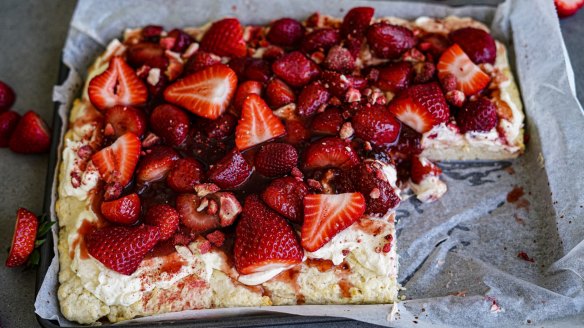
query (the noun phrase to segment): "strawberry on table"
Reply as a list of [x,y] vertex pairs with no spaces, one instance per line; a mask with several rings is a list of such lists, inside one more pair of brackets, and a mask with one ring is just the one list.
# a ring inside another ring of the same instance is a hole
[[234,251],[235,266],[238,272],[244,275],[280,268],[286,269],[302,262],[303,250],[299,243],[298,236],[284,218],[264,205],[257,195],[252,195],[247,197],[244,205],[243,214],[236,228]]
[[470,96],[484,89],[489,83],[491,79],[489,75],[481,70],[481,68],[474,63],[458,44],[454,44],[443,53],[437,65],[438,75],[441,80],[448,75],[454,76],[456,80],[456,89],[464,92],[465,95]]
[[303,199],[309,192],[308,187],[305,183],[292,177],[284,177],[272,181],[261,194],[261,198],[269,207],[290,220],[297,223],[302,223],[303,219]]
[[201,50],[213,53],[219,56],[238,57],[243,57],[247,54],[246,44],[243,38],[243,28],[240,23],[236,18],[226,18],[215,22],[214,22],[204,36],[201,42]]
[[101,74],[95,77],[89,82],[88,91],[89,98],[92,104],[97,108],[101,110],[117,105],[128,106],[138,106],[146,103],[148,96],[148,91],[146,85],[138,77],[132,68],[120,57],[113,57],[110,61],[108,68]]
[[11,87],[7,84],[2,81],[0,81],[0,113],[8,110],[11,108],[15,101],[16,97],[15,93]]
[[166,240],[172,237],[178,229],[180,221],[179,218],[179,214],[176,209],[171,206],[167,204],[156,204],[148,209],[144,218],[144,222],[149,225],[157,227],[160,229],[160,240]]
[[301,234],[302,238],[302,246],[308,251],[316,251],[338,234],[359,219],[365,212],[365,199],[361,193],[328,194],[312,194],[304,197],[304,221]]
[[131,225],[137,222],[139,218],[141,209],[141,204],[139,196],[135,193],[133,193],[115,200],[102,202],[101,207],[101,213],[108,221],[126,225]]
[[294,147],[285,143],[271,143],[262,147],[255,156],[255,166],[257,171],[261,174],[267,177],[275,177],[287,174],[298,164],[298,153]]
[[267,105],[264,100],[257,95],[251,94],[246,99],[243,104],[241,117],[236,128],[235,135],[235,142],[238,149],[243,150],[264,142],[268,141],[286,134],[286,129],[280,120],[271,110]]
[[573,15],[584,6],[584,0],[554,0],[554,1],[559,17],[563,18],[566,17]]
[[10,137],[9,144],[10,149],[14,152],[27,154],[34,153],[44,153],[48,151],[50,147],[50,137],[51,131],[41,117],[33,111],[27,111],[18,122]]
[[238,78],[233,70],[225,65],[221,64],[217,64],[212,66],[207,67],[171,84],[164,92],[164,97],[166,101],[180,106],[199,116],[210,119],[215,119],[225,112],[236,90]]
[[19,114],[11,110],[5,111],[7,112],[0,113],[0,148],[8,147],[10,138],[18,123],[21,117]]
[[304,168],[308,170],[329,167],[347,168],[357,165],[359,162],[359,158],[357,154],[350,144],[350,143],[337,137],[325,137],[310,144],[306,150],[305,155]]
[[13,237],[9,254],[6,263],[6,267],[16,267],[25,264],[35,248],[35,244],[39,222],[36,216],[31,212],[23,208],[19,208],[17,214]]

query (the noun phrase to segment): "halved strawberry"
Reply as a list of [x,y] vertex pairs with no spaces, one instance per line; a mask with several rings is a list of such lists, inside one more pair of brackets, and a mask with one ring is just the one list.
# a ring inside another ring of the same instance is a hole
[[242,83],[238,86],[235,95],[233,103],[237,111],[242,109],[243,103],[247,97],[247,96],[251,94],[255,94],[261,96],[262,92],[262,83],[256,81],[250,80]]
[[257,195],[251,195],[246,198],[242,217],[237,225],[234,249],[234,260],[237,271],[241,274],[248,274],[281,268],[285,269],[302,262],[303,252],[295,232],[285,219],[264,205]]
[[269,177],[273,177],[282,176],[289,173],[298,164],[298,154],[295,148],[291,145],[284,143],[270,143],[262,147],[257,153],[254,158],[256,170],[263,175]]
[[106,110],[104,118],[106,124],[110,124],[113,128],[115,136],[118,137],[128,132],[131,132],[140,137],[146,132],[146,118],[144,112],[141,110],[131,106],[123,106],[117,105]]
[[50,137],[51,131],[41,117],[33,111],[27,111],[18,122],[10,137],[9,146],[12,151],[18,153],[43,153],[48,151],[50,147]]
[[163,142],[171,146],[177,146],[183,143],[187,137],[190,127],[190,120],[188,116],[184,111],[177,107],[169,104],[161,104],[153,110],[150,116],[150,125],[153,132],[162,138]]
[[272,209],[294,222],[299,223],[303,222],[303,202],[304,196],[308,194],[309,190],[304,182],[292,177],[284,177],[272,181],[261,194],[263,201]]
[[272,22],[272,23],[266,37],[268,41],[276,45],[284,47],[293,46],[299,43],[304,35],[305,29],[303,25],[299,22],[291,18],[282,18]]
[[85,240],[88,253],[107,267],[115,271],[125,275],[130,275],[135,272],[145,256],[156,244],[160,238],[160,232],[159,228],[145,225],[141,225],[136,227],[116,226],[109,226],[98,229],[91,232],[85,236]]
[[419,184],[426,176],[439,176],[443,171],[436,165],[427,159],[422,157],[417,156],[413,156],[411,163],[411,170],[410,175],[413,182]]
[[391,63],[385,66],[378,68],[379,76],[376,84],[381,90],[385,91],[389,91],[394,93],[398,93],[409,86],[414,76],[414,71],[411,64],[408,62],[405,61],[401,62]]
[[210,181],[222,188],[227,189],[235,188],[245,182],[251,175],[253,171],[253,167],[248,163],[239,151],[234,147],[231,152],[224,156],[219,162],[215,164],[209,169],[208,174],[209,181]]
[[140,159],[139,164],[136,169],[136,179],[139,184],[155,182],[164,179],[169,172],[174,166],[174,164],[180,157],[178,153],[172,148],[167,146],[156,146],[146,151],[146,154]]
[[317,112],[318,109],[322,106],[326,106],[331,96],[328,90],[319,82],[314,82],[305,86],[300,93],[298,97],[297,108],[298,114],[304,117],[310,116]]
[[319,75],[320,71],[319,66],[313,61],[297,50],[286,54],[275,61],[272,66],[272,69],[275,74],[291,86],[296,87],[303,86]]
[[203,166],[200,162],[193,158],[184,158],[178,160],[173,167],[168,173],[166,181],[168,186],[174,191],[184,193],[195,191],[194,187],[202,181],[204,177],[204,171]]
[[160,240],[166,240],[170,238],[177,230],[179,226],[179,213],[171,206],[167,204],[156,204],[148,209],[144,218],[145,223],[160,228]]
[[304,197],[304,221],[301,232],[302,241],[301,242],[304,249],[312,252],[318,250],[340,232],[348,227],[360,218],[366,212],[365,199],[361,193],[357,192],[355,193],[331,194],[312,194]]
[[457,89],[463,91],[465,95],[472,95],[484,89],[489,83],[491,79],[489,75],[482,71],[480,67],[473,63],[469,57],[458,44],[454,44],[443,53],[437,65],[438,73],[439,78],[443,78],[449,74],[456,78],[457,85]]
[[101,205],[101,214],[109,221],[120,224],[131,225],[137,222],[140,216],[141,204],[139,196],[135,193],[134,193],[112,201],[104,201]]
[[25,264],[35,247],[35,243],[39,222],[36,216],[31,212],[23,208],[18,208],[13,236],[10,251],[5,265],[8,267],[16,267]]
[[318,168],[333,167],[346,168],[354,166],[359,163],[359,157],[349,142],[347,142],[337,137],[326,137],[313,142],[307,147],[305,154],[304,168],[309,170]]
[[201,42],[201,49],[205,51],[213,53],[220,56],[237,57],[241,57],[245,56],[247,52],[246,48],[246,44],[243,38],[243,28],[237,18],[226,18],[215,22],[214,22],[204,36]]
[[398,119],[418,132],[423,133],[428,131],[434,126],[448,120],[450,114],[449,109],[441,89],[436,82],[431,83],[415,85],[403,91],[400,95],[392,100],[388,108]]
[[88,91],[89,98],[92,104],[97,108],[101,110],[117,105],[130,106],[137,106],[142,105],[147,101],[148,95],[148,91],[146,85],[138,77],[132,68],[125,62],[123,58],[115,56],[111,59],[108,68],[102,73],[94,78],[89,82]]
[[257,95],[251,94],[246,99],[243,105],[241,117],[236,128],[235,137],[235,141],[236,145],[239,150],[244,150],[253,146],[281,136],[286,133],[286,129],[280,120],[271,110],[262,98]]
[[272,108],[276,109],[286,105],[295,101],[295,95],[292,89],[281,80],[277,78],[273,78],[267,83],[266,88],[266,94],[267,102]]
[[168,66],[169,62],[165,56],[164,49],[159,45],[154,43],[146,42],[142,42],[144,43],[139,43],[129,46],[126,53],[128,63],[133,67],[137,69],[144,65],[146,65],[152,68],[158,68],[164,70]]
[[134,133],[128,132],[120,137],[111,145],[102,149],[93,155],[91,159],[97,168],[103,180],[108,184],[118,184],[122,188],[126,186],[131,180],[140,155],[141,145],[140,139]]
[[200,116],[211,119],[215,119],[221,115],[227,108],[235,92],[237,85],[237,77],[234,71],[225,65],[221,64],[217,64],[196,72],[168,86],[164,93],[165,100],[169,102],[183,107],[193,113]]
[[304,36],[300,48],[304,53],[310,53],[319,50],[325,51],[337,44],[341,42],[341,37],[339,32],[337,29],[329,28],[324,28],[316,29]]
[[202,201],[206,200],[195,194],[179,194],[176,199],[176,207],[182,224],[191,229],[192,232],[202,232],[221,227],[220,221],[216,215],[208,213],[208,206],[201,209],[199,209]]
[[466,27],[451,32],[448,36],[452,42],[458,44],[475,64],[486,63],[495,64],[496,56],[497,53],[495,40],[489,33],[481,29],[470,27]]
[[313,133],[330,135],[336,135],[338,134],[342,124],[344,123],[344,119],[339,109],[335,107],[329,107],[323,112],[316,114],[311,124],[311,128]]
[[184,69],[185,75],[190,75],[190,74],[221,62],[221,57],[217,56],[213,54],[202,51],[197,51],[190,57],[185,65]]

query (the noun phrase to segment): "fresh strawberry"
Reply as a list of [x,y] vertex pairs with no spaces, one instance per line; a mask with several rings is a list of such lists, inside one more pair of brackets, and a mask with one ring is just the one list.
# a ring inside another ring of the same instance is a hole
[[139,196],[135,193],[133,193],[115,200],[102,202],[101,207],[101,214],[109,221],[115,223],[127,225],[132,225],[137,222],[140,216],[141,208],[141,204]]
[[131,227],[121,226],[109,226],[97,229],[87,234],[85,238],[88,253],[107,267],[119,273],[126,275],[130,275],[136,271],[146,254],[152,250],[160,238],[160,228],[144,225]]
[[359,157],[349,143],[337,137],[325,137],[310,144],[306,150],[305,157],[304,168],[308,170],[320,168],[331,167],[347,168],[357,165],[359,162]]
[[139,158],[141,149],[141,143],[139,138],[132,133],[128,132],[117,139],[113,144],[102,149],[93,155],[91,159],[98,170],[102,178],[107,184],[114,185],[119,185],[119,189],[125,187],[131,180]]
[[250,80],[257,81],[261,83],[267,82],[272,75],[270,64],[265,60],[258,58],[250,58],[247,62],[243,71],[243,78],[246,80]]
[[27,111],[18,122],[10,137],[9,146],[12,151],[18,153],[44,153],[48,151],[50,147],[50,137],[51,131],[41,117],[33,111]]
[[144,218],[144,222],[149,225],[154,226],[159,228],[160,232],[160,240],[166,240],[172,237],[177,230],[180,222],[179,217],[179,213],[171,206],[167,204],[157,204],[150,207],[147,211]]
[[325,59],[323,65],[326,69],[334,71],[341,73],[347,73],[352,71],[355,67],[355,59],[349,50],[345,48],[338,45],[335,45],[329,50]]
[[145,152],[147,153],[140,160],[135,173],[137,182],[140,184],[149,183],[161,180],[165,178],[170,170],[174,167],[175,162],[180,158],[178,153],[170,147],[166,146],[155,146]]
[[370,26],[367,33],[367,41],[374,55],[380,58],[389,59],[394,59],[398,58],[406,51],[413,47],[416,42],[412,31],[407,28],[402,26],[392,25],[385,22],[380,22]]
[[318,50],[325,51],[329,49],[333,46],[340,43],[341,39],[340,33],[337,29],[329,28],[321,28],[315,30],[304,36],[300,48],[303,52],[307,53],[311,53]]
[[298,120],[287,120],[285,123],[287,133],[284,138],[285,142],[296,146],[308,141],[310,138],[310,131],[306,127],[302,121]]
[[253,146],[281,136],[286,133],[285,127],[277,116],[275,116],[264,100],[257,95],[251,94],[246,99],[243,105],[241,117],[236,128],[235,135],[235,144],[239,150],[244,150]]
[[214,22],[209,29],[204,35],[200,45],[202,50],[213,53],[220,56],[237,57],[243,57],[247,54],[246,44],[243,38],[243,28],[240,23],[236,18],[226,18],[215,22]]
[[195,185],[201,183],[204,177],[204,169],[202,164],[194,158],[184,158],[178,160],[168,174],[166,181],[169,187],[176,192],[182,193],[193,192]]
[[303,250],[294,231],[285,219],[265,206],[256,194],[246,198],[242,217],[237,224],[234,249],[234,259],[236,270],[241,274],[248,274],[281,268],[288,268],[302,262]]
[[462,109],[457,112],[456,121],[462,133],[470,131],[485,132],[489,131],[495,127],[498,121],[497,110],[496,106],[488,99],[484,97],[480,97],[476,100],[467,102]]
[[210,138],[218,140],[222,140],[227,138],[232,135],[234,131],[237,124],[238,119],[234,115],[229,113],[226,113],[214,120],[200,119],[198,125],[206,134]]
[[303,88],[298,97],[297,110],[300,115],[304,117],[308,117],[316,113],[318,109],[322,106],[326,106],[331,96],[327,89],[319,82],[314,82],[307,85]]
[[266,36],[267,40],[273,44],[284,47],[294,46],[298,44],[302,39],[304,35],[305,30],[301,23],[293,19],[289,18],[282,18],[275,21],[271,24],[269,32]]
[[574,14],[584,6],[584,0],[554,0],[554,1],[559,17],[563,18],[566,17],[574,15]]
[[168,66],[169,62],[165,55],[165,50],[160,45],[153,43],[149,43],[145,42],[128,46],[127,53],[126,51],[128,64],[129,64],[136,69],[142,67],[140,66],[146,65],[152,68],[158,68],[164,70]]
[[379,73],[378,78],[376,85],[383,91],[389,91],[395,94],[407,88],[410,84],[414,76],[414,72],[412,66],[409,62],[402,61],[402,62],[391,63],[383,67],[378,68]]
[[388,108],[400,121],[409,126],[418,132],[423,133],[428,131],[434,126],[448,120],[450,114],[449,109],[441,89],[436,82],[431,83],[415,85],[405,90],[390,102]]
[[443,171],[436,165],[427,159],[422,157],[417,156],[413,156],[411,162],[411,174],[410,172],[411,179],[414,183],[419,184],[425,177],[430,176],[439,176]]
[[185,74],[188,75],[201,70],[210,66],[220,63],[221,59],[220,57],[210,53],[202,51],[197,51],[190,57],[185,65],[184,70]]
[[150,117],[150,125],[153,132],[162,138],[163,142],[171,146],[177,146],[183,143],[187,136],[190,128],[190,121],[188,115],[183,111],[177,107],[169,104],[161,104],[154,109]]
[[9,110],[8,111],[0,113],[0,148],[8,147],[10,138],[18,123],[21,118],[19,114],[13,111]]
[[101,74],[95,77],[89,82],[88,91],[89,98],[92,104],[97,108],[101,110],[117,105],[130,106],[137,106],[142,105],[147,101],[148,95],[148,91],[146,85],[138,77],[132,68],[120,57],[113,57],[110,61],[108,68]]
[[253,168],[236,148],[235,148],[230,152],[217,163],[210,168],[208,172],[208,180],[224,189],[232,189],[244,183],[250,176],[252,174]]
[[339,99],[343,99],[345,95],[349,88],[361,89],[367,85],[367,80],[361,77],[350,75],[346,75],[342,74],[332,71],[324,71],[321,75],[320,79],[322,80],[322,83],[331,94]]
[[295,95],[292,89],[281,80],[277,78],[273,78],[267,83],[266,90],[266,96],[267,102],[272,108],[276,109],[286,105],[290,103],[295,102]]
[[334,135],[338,134],[342,124],[344,123],[344,119],[339,109],[335,107],[329,107],[323,112],[316,114],[311,124],[311,128],[312,132],[317,134]]
[[311,252],[318,250],[340,232],[347,228],[363,216],[366,208],[365,199],[361,193],[328,194],[312,194],[304,196],[304,221],[301,232],[303,248]]
[[489,33],[481,29],[470,27],[463,28],[453,31],[448,36],[452,42],[458,44],[462,49],[475,64],[487,63],[494,64],[495,62],[497,51],[495,41]]
[[359,38],[363,36],[369,26],[374,15],[374,8],[368,7],[355,7],[348,11],[343,20],[340,30],[343,37],[351,36],[355,38]]
[[16,267],[25,264],[35,248],[35,243],[39,222],[36,216],[31,212],[23,208],[18,208],[13,236],[10,251],[5,265],[8,267]]
[[437,65],[439,79],[443,79],[446,75],[451,75],[455,77],[457,85],[457,89],[463,91],[465,95],[472,95],[484,89],[489,83],[491,79],[489,75],[482,71],[480,67],[473,63],[466,53],[462,49],[459,45],[454,44],[443,53]]
[[367,204],[366,214],[370,215],[381,216],[386,214],[389,210],[394,208],[399,204],[400,200],[398,196],[380,167],[379,163],[371,161],[366,161],[351,169],[349,173],[351,181],[356,191],[360,192],[365,197]]
[[164,93],[165,100],[169,102],[183,107],[196,115],[211,119],[215,119],[221,115],[227,108],[235,92],[237,84],[237,77],[234,71],[228,67],[222,64],[217,64],[196,72],[168,86]]
[[9,110],[13,105],[15,101],[16,97],[15,93],[11,87],[7,84],[2,81],[0,81],[0,113]]
[[289,174],[292,169],[298,164],[298,154],[295,148],[289,144],[281,143],[271,143],[261,147],[255,156],[255,169],[261,174],[267,177],[275,177]]
[[181,53],[185,51],[191,44],[193,41],[192,37],[181,29],[173,29],[168,33],[167,38],[171,38],[174,39],[173,46],[171,49],[174,52]]
[[201,206],[202,198],[194,194],[179,194],[176,199],[176,208],[178,212],[181,223],[185,226],[191,229],[192,232],[198,233],[221,227],[221,225],[216,215],[207,213],[208,205],[203,209],[198,209]]
[[297,223],[302,223],[303,219],[303,202],[304,196],[308,194],[308,188],[305,183],[292,177],[284,177],[272,181],[261,194],[262,199],[269,207],[290,220]]
[[128,132],[133,133],[139,137],[142,137],[146,131],[147,124],[145,115],[143,111],[131,106],[123,106],[117,105],[106,110],[104,118],[106,125],[110,124],[113,129],[115,137],[118,137]]
[[238,86],[234,98],[233,104],[237,110],[241,110],[243,103],[247,96],[251,94],[255,94],[261,96],[262,94],[262,83],[255,81],[250,80],[242,83]]
[[318,65],[298,51],[296,51],[286,54],[275,61],[272,66],[272,69],[274,73],[288,84],[294,87],[299,87],[306,84],[319,75],[320,71]]
[[399,135],[401,125],[391,112],[381,105],[368,105],[362,107],[352,118],[352,126],[357,137],[363,140],[379,146],[390,145],[396,142]]

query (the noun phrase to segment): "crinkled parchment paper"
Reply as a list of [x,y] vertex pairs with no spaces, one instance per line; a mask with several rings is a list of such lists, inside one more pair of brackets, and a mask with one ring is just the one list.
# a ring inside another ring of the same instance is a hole
[[[400,281],[406,289],[402,293],[407,299],[398,305],[398,312],[391,316],[392,305],[332,306],[296,306],[218,309],[179,312],[134,320],[147,321],[240,315],[261,311],[272,311],[303,315],[340,316],[382,325],[409,326],[416,322],[419,326],[502,326],[527,324],[550,325],[582,324],[584,320],[584,176],[582,168],[584,161],[584,117],[573,87],[573,75],[566,53],[552,0],[509,0],[498,7],[469,7],[451,8],[440,5],[375,1],[249,0],[226,2],[212,1],[81,1],[74,15],[64,51],[64,61],[71,71],[65,85],[55,87],[54,99],[62,103],[60,113],[65,122],[70,103],[78,95],[87,66],[112,38],[120,37],[125,28],[159,23],[168,28],[200,25],[225,16],[237,16],[244,24],[264,24],[277,17],[290,16],[302,19],[315,11],[341,17],[352,6],[364,5],[376,7],[376,17],[393,16],[414,19],[420,16],[470,16],[489,24],[495,36],[507,44],[522,93],[527,117],[526,132],[529,137],[526,154],[514,161],[462,163],[441,163],[449,190],[442,200],[433,204],[422,204],[414,200],[405,201],[399,208],[398,249],[400,256]],[[70,324],[60,314],[56,297],[58,262],[55,256],[35,303],[36,311],[42,318],[57,319],[64,325]]]

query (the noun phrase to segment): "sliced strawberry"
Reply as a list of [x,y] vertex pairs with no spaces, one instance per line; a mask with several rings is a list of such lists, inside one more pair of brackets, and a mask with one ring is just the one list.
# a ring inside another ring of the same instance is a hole
[[218,140],[222,140],[227,138],[232,135],[234,131],[238,121],[237,117],[229,113],[225,113],[218,118],[214,120],[209,120],[203,119],[199,120],[198,126],[205,132],[208,137]]
[[303,252],[295,232],[285,219],[265,206],[256,194],[246,198],[243,214],[237,226],[234,249],[234,260],[237,271],[241,274],[248,274],[281,268],[285,269],[302,262]]
[[14,231],[10,251],[5,265],[8,267],[16,267],[25,264],[35,248],[35,243],[39,222],[36,216],[31,212],[23,208],[18,208]]
[[89,98],[92,104],[97,108],[101,110],[117,105],[130,106],[137,106],[142,105],[147,101],[148,95],[148,91],[146,85],[138,77],[132,68],[120,57],[113,57],[110,61],[108,68],[101,74],[95,77],[89,82],[88,91]]
[[334,135],[338,134],[342,124],[344,123],[344,119],[339,109],[335,107],[328,107],[324,112],[316,114],[311,124],[311,130],[317,134]]
[[240,23],[236,18],[226,18],[215,22],[214,22],[204,36],[201,42],[201,49],[205,51],[213,53],[220,56],[237,57],[243,57],[247,54],[246,44],[243,38],[243,28]]
[[335,45],[329,50],[325,59],[323,65],[326,69],[342,73],[347,73],[352,71],[355,67],[355,59],[349,50],[338,45]]
[[462,109],[459,110],[456,116],[456,121],[462,133],[465,133],[469,131],[486,132],[491,130],[496,126],[498,121],[497,108],[488,98],[480,97],[478,99],[467,102]]
[[292,177],[284,177],[272,181],[261,194],[262,199],[269,207],[290,220],[297,223],[302,223],[303,219],[303,202],[304,196],[308,194],[309,190],[305,183]]
[[17,125],[21,118],[19,114],[13,111],[9,110],[0,114],[0,148],[8,147],[10,138]]
[[482,71],[480,67],[473,63],[467,54],[462,49],[459,45],[454,44],[443,53],[437,65],[439,79],[443,79],[447,75],[451,75],[455,77],[457,85],[456,89],[463,91],[465,95],[472,95],[484,89],[489,83],[491,79],[489,75]]
[[308,141],[310,138],[310,131],[306,127],[302,121],[298,120],[287,120],[285,123],[287,133],[284,139],[285,142],[296,146]]
[[305,153],[305,157],[304,168],[308,170],[320,168],[331,167],[347,168],[357,165],[359,162],[359,158],[357,154],[349,143],[337,137],[325,137],[310,144]]
[[310,53],[318,50],[325,51],[329,49],[333,46],[340,43],[341,39],[339,31],[337,29],[329,28],[321,28],[315,30],[304,36],[300,48],[304,53]]
[[160,240],[166,240],[173,236],[178,229],[180,221],[179,218],[179,213],[172,206],[165,204],[158,204],[149,208],[144,218],[144,222],[149,225],[154,226],[159,228],[160,232]]
[[119,273],[126,275],[130,275],[136,271],[145,256],[156,244],[160,238],[160,231],[157,227],[153,227],[145,225],[131,227],[121,226],[109,226],[98,229],[91,232],[84,237],[89,254],[99,261],[107,267]]
[[10,149],[14,152],[27,154],[34,153],[44,153],[48,151],[50,147],[50,137],[51,131],[41,117],[33,111],[27,111],[18,122],[10,137],[9,144]]
[[267,177],[273,177],[282,176],[290,173],[293,168],[298,164],[298,154],[295,148],[289,144],[281,143],[271,143],[261,147],[255,156],[255,166],[257,171],[261,174]]
[[271,110],[259,95],[251,94],[246,99],[243,105],[241,117],[236,128],[235,137],[235,141],[236,145],[239,150],[244,150],[253,146],[281,136],[286,133],[286,129],[280,120]]
[[[350,181],[354,189],[350,191],[358,191],[365,197],[367,205],[366,212],[368,215],[379,216],[383,216],[391,209],[395,208],[400,202],[400,198],[387,179],[380,166],[377,162],[370,161],[366,161],[348,171]],[[347,192],[344,190],[338,190],[338,192]]]
[[209,168],[208,175],[209,180],[224,189],[232,189],[244,183],[251,175],[253,171],[253,167],[249,164],[238,150],[235,148],[230,152],[217,163]]
[[379,74],[378,79],[376,84],[381,90],[385,91],[389,91],[393,93],[397,93],[401,91],[409,86],[414,76],[414,71],[410,62],[402,62],[391,63],[383,67],[378,68]]
[[220,57],[210,53],[202,51],[197,51],[190,57],[185,65],[184,70],[186,75],[199,71],[203,69],[214,65],[220,63],[221,59]]
[[304,196],[304,221],[301,232],[303,248],[312,252],[318,250],[335,236],[361,218],[365,211],[365,199],[362,194],[358,193],[328,194],[313,194]]
[[0,81],[0,112],[3,112],[9,110],[15,102],[16,98],[15,92],[13,90],[10,86],[2,81]]
[[369,26],[374,15],[374,8],[368,7],[355,7],[348,11],[343,20],[340,30],[343,37],[351,36],[357,38],[359,38],[363,36]]
[[269,32],[266,36],[267,40],[273,44],[284,47],[294,46],[298,44],[302,39],[304,35],[305,30],[301,23],[296,20],[289,18],[282,18],[275,21],[271,24]]
[[175,106],[167,104],[163,104],[156,107],[151,114],[150,119],[150,125],[153,132],[162,138],[163,142],[171,146],[177,146],[183,143],[187,137],[190,126],[190,121],[188,115],[182,110]]
[[495,62],[497,53],[495,40],[489,33],[481,29],[466,27],[451,32],[448,36],[452,42],[458,44],[475,64],[487,63],[494,64]]
[[194,158],[184,158],[178,160],[168,174],[166,181],[168,186],[173,190],[180,193],[184,193],[193,192],[196,185],[202,182],[204,175],[204,169],[202,164]]
[[392,100],[387,108],[402,122],[420,133],[424,133],[428,131],[435,125],[445,122],[449,119],[450,112],[442,91],[436,82],[431,83],[415,85],[405,90],[397,97]]
[[136,179],[139,184],[150,183],[164,179],[173,167],[176,161],[180,158],[178,153],[173,149],[167,146],[154,146],[146,152],[146,155],[141,158],[136,170]]
[[327,89],[319,82],[314,82],[305,86],[300,93],[298,97],[297,108],[298,112],[301,116],[306,117],[313,115],[321,106],[326,106],[331,96]]
[[142,137],[146,131],[146,117],[143,111],[131,106],[123,106],[117,105],[106,110],[104,118],[106,125],[109,124],[112,126],[116,138],[128,132],[130,132],[140,137]]
[[584,0],[554,0],[554,1],[559,17],[563,18],[566,17],[574,15],[574,14],[584,6]]
[[439,176],[443,171],[436,165],[427,159],[422,157],[417,156],[413,156],[411,162],[411,171],[410,175],[413,182],[419,184],[425,177],[432,176]]
[[244,101],[248,95],[253,94],[260,96],[262,95],[262,83],[255,81],[250,80],[242,83],[238,86],[235,95],[233,103],[236,109],[240,111],[243,105]]
[[276,109],[296,101],[295,100],[295,95],[293,91],[286,83],[281,80],[277,78],[273,78],[267,83],[266,88],[266,96],[267,102],[272,108]]
[[368,104],[367,106],[363,106],[352,118],[352,126],[357,137],[363,140],[371,142],[371,143],[379,146],[388,145],[395,143],[399,135],[401,125],[391,112],[381,105],[374,105],[372,106]]
[[168,66],[169,62],[165,55],[165,50],[160,45],[153,43],[145,42],[143,43],[139,43],[129,46],[126,53],[127,57],[128,64],[129,64],[136,69],[142,67],[140,66],[146,65],[152,68],[158,68],[164,70]]
[[196,72],[168,86],[164,93],[165,100],[169,102],[183,107],[196,115],[210,119],[215,119],[221,115],[227,108],[235,92],[237,84],[237,77],[234,71],[228,67],[222,64],[217,64]]
[[370,26],[367,33],[367,41],[374,55],[380,58],[389,59],[395,59],[400,57],[403,53],[411,48],[415,45],[415,40],[413,32],[407,28],[402,26],[392,25],[385,22],[380,22]]
[[102,149],[93,155],[91,159],[97,168],[103,180],[108,184],[117,184],[122,188],[126,186],[131,180],[140,155],[141,145],[140,139],[135,135],[129,132],[121,136],[111,145]]
[[208,206],[200,210],[201,202],[207,200],[194,194],[179,194],[176,199],[176,208],[179,214],[180,220],[182,224],[191,229],[192,232],[198,233],[221,227],[220,221],[216,215],[208,213]]
[[133,193],[115,200],[102,202],[101,207],[101,214],[109,221],[115,223],[127,225],[132,225],[137,222],[140,216],[141,204],[139,196],[135,193]]
[[275,74],[291,86],[296,87],[303,86],[319,75],[320,71],[318,65],[298,51],[295,51],[290,53],[286,54],[275,61],[272,66],[272,69]]

